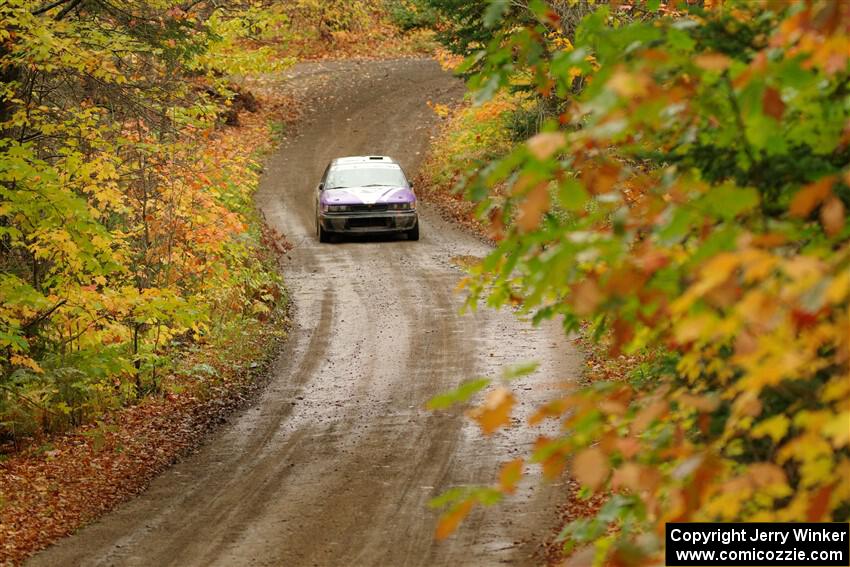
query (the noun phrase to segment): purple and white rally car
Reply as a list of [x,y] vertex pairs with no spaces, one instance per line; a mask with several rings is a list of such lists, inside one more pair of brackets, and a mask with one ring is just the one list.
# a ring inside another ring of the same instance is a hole
[[344,233],[393,232],[406,234],[408,240],[419,240],[419,225],[416,207],[416,197],[399,164],[387,156],[357,156],[333,159],[328,166],[318,186],[316,201],[316,229],[320,242],[329,242],[334,235]]

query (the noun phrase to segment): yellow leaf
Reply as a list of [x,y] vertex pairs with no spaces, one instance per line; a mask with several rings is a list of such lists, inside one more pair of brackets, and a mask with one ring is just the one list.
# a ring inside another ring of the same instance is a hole
[[845,411],[835,416],[823,427],[822,431],[825,436],[831,439],[834,447],[838,449],[847,445],[850,443],[850,411]]
[[40,374],[43,373],[43,370],[37,362],[30,357],[18,354],[12,354],[9,360],[12,366],[19,366],[28,368],[33,371]]
[[776,443],[780,440],[787,434],[790,424],[790,420],[783,414],[778,414],[759,423],[752,429],[752,437],[763,437],[768,436]]
[[819,485],[830,480],[833,474],[834,464],[832,458],[824,455],[819,458],[805,461],[800,465],[801,482],[804,487],[811,487]]
[[850,271],[843,271],[834,277],[827,288],[825,295],[826,300],[835,304],[841,304],[850,294]]
[[702,396],[685,393],[679,396],[678,401],[684,405],[691,407],[700,411],[709,413],[715,411],[721,402],[717,398],[703,395]]
[[685,318],[680,321],[675,325],[674,334],[677,341],[684,344],[703,338],[708,338],[716,327],[716,317],[706,313]]

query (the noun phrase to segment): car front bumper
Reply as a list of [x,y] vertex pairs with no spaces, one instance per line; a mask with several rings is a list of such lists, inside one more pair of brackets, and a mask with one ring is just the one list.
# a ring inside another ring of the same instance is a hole
[[418,216],[416,211],[383,211],[372,213],[321,213],[318,218],[323,229],[327,232],[342,233],[397,232],[411,229],[416,225]]

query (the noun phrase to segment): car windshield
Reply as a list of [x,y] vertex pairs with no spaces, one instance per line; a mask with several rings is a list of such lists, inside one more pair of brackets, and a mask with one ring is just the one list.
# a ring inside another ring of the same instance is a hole
[[386,186],[401,187],[407,185],[406,180],[400,168],[390,168],[386,167],[378,168],[344,168],[333,169],[329,171],[325,185],[327,189],[354,187],[375,186]]

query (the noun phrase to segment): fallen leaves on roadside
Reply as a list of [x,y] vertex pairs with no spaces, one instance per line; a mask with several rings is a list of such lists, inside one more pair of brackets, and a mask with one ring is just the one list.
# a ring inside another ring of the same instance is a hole
[[[204,347],[186,356],[178,368],[215,367],[215,377],[182,375],[178,378],[165,378],[162,383],[163,396],[143,399],[138,405],[120,409],[101,417],[97,422],[63,434],[32,440],[30,445],[16,452],[7,451],[0,465],[0,565],[21,563],[26,557],[93,520],[144,489],[155,476],[193,448],[206,431],[222,421],[225,415],[240,404],[258,383],[257,376],[266,367],[264,363],[248,364],[251,360],[265,360],[285,333],[285,322],[280,313],[273,312],[262,321],[252,320],[251,341]],[[241,115],[240,126],[214,134],[205,143],[218,144],[220,136],[232,136],[246,148],[269,148],[268,122],[272,120],[295,120],[294,101],[277,95],[262,97],[259,112]],[[270,232],[263,236],[269,249],[282,253],[292,247],[283,236]]]

